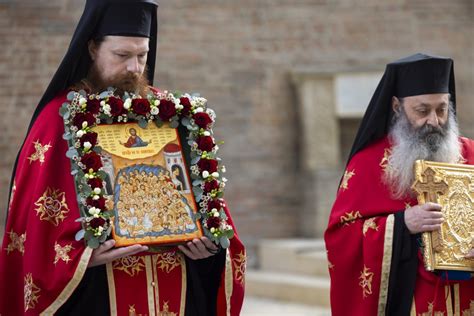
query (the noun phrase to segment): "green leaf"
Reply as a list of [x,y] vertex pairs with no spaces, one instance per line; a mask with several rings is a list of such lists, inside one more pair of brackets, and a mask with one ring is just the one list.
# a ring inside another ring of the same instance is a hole
[[192,158],[191,163],[193,165],[197,164],[199,162],[200,158],[200,156],[195,156],[197,157]]
[[231,230],[227,230],[226,233],[226,234],[228,238],[228,239],[232,239],[234,236],[234,232],[231,228]]
[[186,126],[190,125],[190,119],[186,117],[183,117],[181,121],[182,125],[185,126]]
[[162,123],[161,118],[160,120],[159,118],[154,121],[154,122],[157,127],[160,128],[163,126],[163,121]]
[[94,249],[98,248],[100,244],[98,239],[94,237],[94,238],[89,239],[87,242],[87,246],[88,246],[93,249]]
[[110,95],[110,91],[104,91],[99,94],[99,98],[103,99],[109,96]]
[[106,124],[112,124],[113,122],[113,118],[108,117],[106,120]]
[[64,133],[62,138],[65,140],[71,140],[72,138],[72,134],[68,132],[66,133]]
[[67,100],[72,101],[75,97],[77,93],[76,91],[70,91],[67,95]]
[[228,237],[226,236],[221,236],[219,240],[220,245],[225,249],[229,247],[230,245],[230,241]]
[[83,193],[88,196],[91,194],[92,190],[89,185],[84,185],[83,189],[82,190]]
[[66,153],[66,157],[71,158],[75,156],[78,156],[78,152],[77,151],[74,147],[70,147]]
[[85,230],[83,229],[79,230],[75,235],[75,240],[78,241],[84,238],[85,232]]
[[197,179],[193,181],[192,184],[193,186],[197,186],[201,184],[202,184],[203,181],[201,179]]
[[141,129],[146,129],[148,124],[148,122],[144,119],[140,119],[138,122],[139,127],[143,128]]
[[105,171],[101,170],[100,169],[97,173],[99,176],[100,177],[103,179],[105,179],[107,177],[107,173]]
[[102,152],[102,147],[100,146],[94,146],[93,151],[99,154]]
[[177,128],[179,126],[179,122],[176,120],[172,120],[170,123],[170,127],[173,128]]

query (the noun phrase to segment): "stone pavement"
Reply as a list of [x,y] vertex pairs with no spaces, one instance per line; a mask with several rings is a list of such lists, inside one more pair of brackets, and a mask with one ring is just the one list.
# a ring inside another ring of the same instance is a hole
[[249,296],[245,298],[242,311],[241,316],[308,316],[331,316],[330,310],[314,306],[301,304],[291,303],[269,299],[260,298]]

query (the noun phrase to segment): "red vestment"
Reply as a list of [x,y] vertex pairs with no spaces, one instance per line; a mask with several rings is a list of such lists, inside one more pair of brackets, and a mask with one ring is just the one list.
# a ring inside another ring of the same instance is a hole
[[[331,304],[333,316],[350,316],[384,315],[388,297],[392,289],[389,285],[390,274],[397,267],[392,266],[392,254],[394,242],[395,214],[417,204],[416,199],[396,200],[392,198],[389,191],[382,178],[390,148],[388,136],[373,143],[353,156],[347,167],[331,212],[329,223],[325,236],[331,280]],[[446,315],[474,315],[474,280],[444,282],[437,274],[425,270],[420,254],[418,249],[418,262],[415,261],[416,277],[411,315],[442,315],[435,312],[442,312]],[[474,141],[464,138],[460,138],[463,148],[462,152],[467,164],[474,164]],[[398,274],[397,278],[403,278],[408,276]]]
[[[58,111],[67,96],[63,93],[51,101],[42,111],[31,128],[18,159],[5,233],[0,255],[0,315],[5,316],[53,314],[70,298],[86,272],[92,249],[84,246],[84,240],[76,241],[75,235],[82,225],[76,221],[80,216],[70,161],[66,156],[68,145],[62,137],[64,133],[64,123]],[[102,303],[109,304],[111,315],[184,315],[187,289],[187,265],[183,255],[176,249],[161,253],[146,253],[114,261],[106,266],[109,300]],[[239,315],[243,300],[245,263],[245,249],[236,234],[225,254],[225,264],[216,271],[220,285],[218,291],[217,305],[218,315]],[[228,223],[235,228],[227,208]]]

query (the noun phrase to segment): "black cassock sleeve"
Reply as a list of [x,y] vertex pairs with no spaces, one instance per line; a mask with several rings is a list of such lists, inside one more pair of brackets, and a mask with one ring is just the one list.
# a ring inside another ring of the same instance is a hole
[[386,316],[401,316],[410,315],[411,306],[413,302],[413,298],[418,264],[418,241],[419,235],[412,235],[408,230],[404,221],[404,211],[395,213],[394,233],[393,242],[392,255],[386,311]]

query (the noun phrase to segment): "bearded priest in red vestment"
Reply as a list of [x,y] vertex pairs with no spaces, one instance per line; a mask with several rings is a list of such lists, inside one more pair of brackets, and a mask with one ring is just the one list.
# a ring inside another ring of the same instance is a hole
[[471,274],[466,272],[441,271],[431,272],[425,270],[420,250],[420,233],[439,229],[443,220],[440,205],[433,203],[418,205],[415,194],[411,189],[414,178],[413,166],[416,159],[422,159],[440,162],[474,164],[474,141],[460,136],[455,114],[456,100],[452,59],[421,54],[415,54],[388,64],[384,74],[371,100],[356,137],[331,213],[325,236],[331,281],[331,307],[333,316],[402,315],[474,315],[474,280]]
[[[0,252],[0,316],[34,315],[239,315],[243,300],[245,261],[245,249],[236,234],[227,249],[220,249],[205,236],[166,251],[150,252],[147,246],[137,244],[120,248],[114,248],[114,240],[108,240],[95,249],[86,247],[83,240],[75,241],[75,235],[81,228],[80,215],[70,161],[66,156],[67,142],[63,139],[64,123],[58,112],[71,87],[97,93],[110,86],[118,90],[142,94],[157,90],[148,85],[153,83],[157,40],[157,5],[154,0],[88,0],[67,52],[63,60],[34,113],[27,135],[16,161],[13,175],[5,235]],[[227,214],[229,224],[235,229],[225,202],[219,199],[218,204]]]

